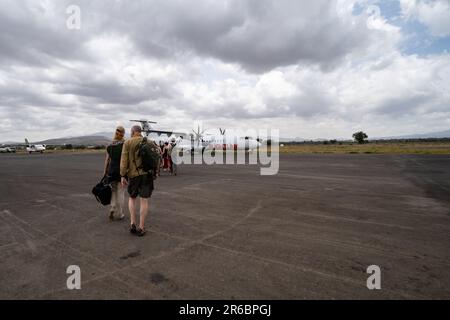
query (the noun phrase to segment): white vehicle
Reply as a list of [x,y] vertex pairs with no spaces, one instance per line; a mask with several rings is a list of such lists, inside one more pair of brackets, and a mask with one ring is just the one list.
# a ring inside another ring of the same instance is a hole
[[30,144],[28,140],[29,139],[25,139],[26,149],[26,151],[30,154],[34,152],[36,152],[43,153],[46,149],[46,145],[36,144]]
[[15,153],[16,151],[15,147],[0,147],[0,153]]

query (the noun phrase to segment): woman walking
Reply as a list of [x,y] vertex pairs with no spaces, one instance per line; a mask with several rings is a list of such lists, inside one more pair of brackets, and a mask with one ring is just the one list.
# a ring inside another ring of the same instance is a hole
[[167,142],[165,142],[164,145],[162,157],[163,157],[163,171],[165,172],[169,170],[170,170],[170,162],[169,155],[170,157],[169,143]]
[[120,174],[120,166],[121,156],[124,140],[125,130],[122,126],[118,126],[115,131],[113,140],[107,148],[104,171],[104,174],[111,185],[112,191],[111,205],[109,215],[110,221],[117,220],[121,220],[125,217],[123,211],[124,205],[124,190],[120,183],[121,179]]

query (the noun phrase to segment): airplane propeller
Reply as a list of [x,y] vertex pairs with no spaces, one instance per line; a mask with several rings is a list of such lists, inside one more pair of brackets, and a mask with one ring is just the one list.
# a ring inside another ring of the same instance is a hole
[[193,130],[191,131],[193,132],[195,136],[194,135],[194,140],[197,141],[197,147],[201,146],[200,145],[200,143],[203,139],[203,134],[205,133],[206,129],[200,130],[200,125],[198,125],[197,131]]

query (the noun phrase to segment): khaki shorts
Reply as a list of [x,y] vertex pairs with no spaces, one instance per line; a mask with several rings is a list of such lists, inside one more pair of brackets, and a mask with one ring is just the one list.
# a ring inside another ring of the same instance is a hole
[[128,186],[127,190],[131,198],[135,198],[138,196],[142,198],[150,198],[152,194],[153,188],[154,190],[153,182],[153,178],[151,174],[144,174],[146,175],[142,175],[132,178],[130,178],[128,182]]

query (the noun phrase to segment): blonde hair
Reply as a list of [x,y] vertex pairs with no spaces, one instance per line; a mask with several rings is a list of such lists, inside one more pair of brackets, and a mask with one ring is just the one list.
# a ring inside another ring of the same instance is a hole
[[116,129],[114,134],[113,141],[123,141],[124,139],[125,131],[124,127],[120,126],[119,125]]

